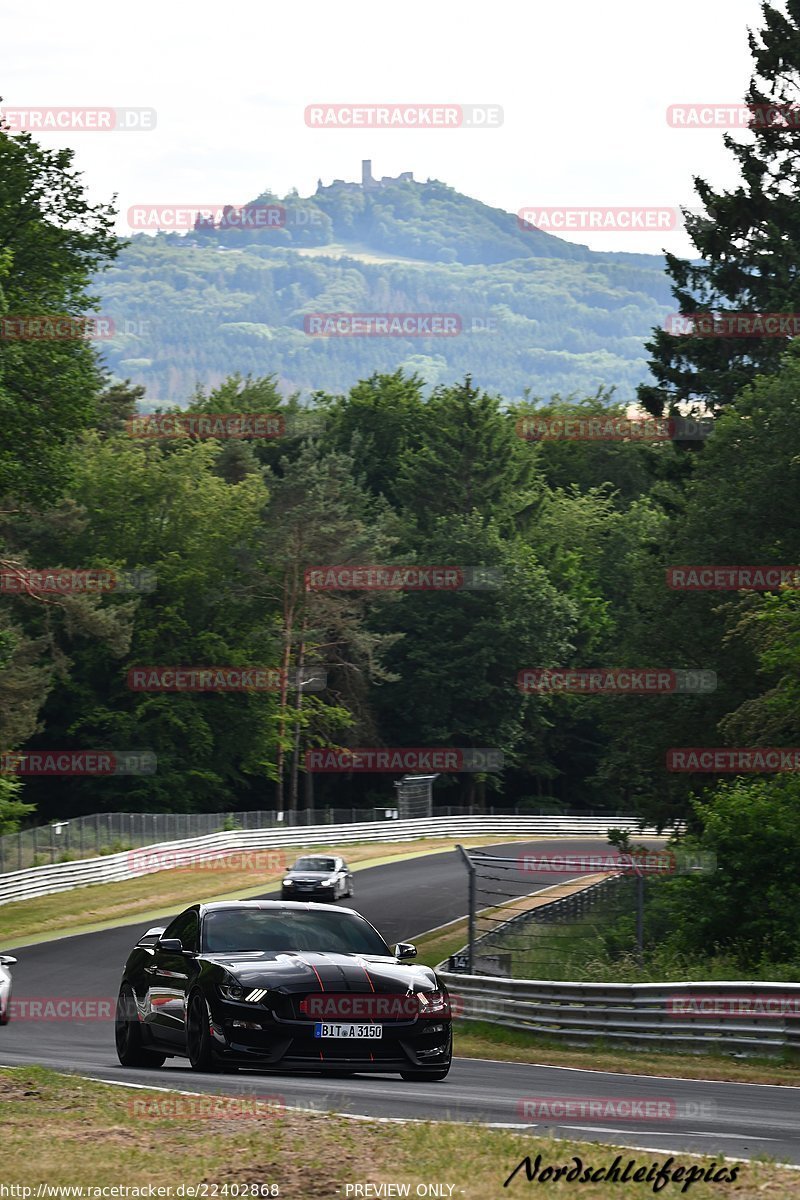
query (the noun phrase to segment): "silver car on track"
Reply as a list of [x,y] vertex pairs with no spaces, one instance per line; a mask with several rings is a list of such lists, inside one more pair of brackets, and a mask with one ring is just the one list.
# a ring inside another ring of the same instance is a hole
[[10,967],[18,961],[10,955],[0,954],[0,1026],[8,1023],[10,1019],[11,989],[12,983]]

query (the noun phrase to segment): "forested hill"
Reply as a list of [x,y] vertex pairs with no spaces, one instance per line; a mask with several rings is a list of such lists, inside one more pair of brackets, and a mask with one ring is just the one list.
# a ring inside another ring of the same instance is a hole
[[[113,321],[114,336],[104,344],[105,359],[115,375],[146,386],[149,405],[187,402],[197,384],[216,385],[233,372],[276,375],[284,391],[341,390],[376,371],[414,368],[428,384],[451,382],[470,372],[477,383],[510,397],[592,392],[615,384],[618,399],[632,399],[636,385],[648,376],[644,342],[673,306],[661,256],[626,253],[597,253],[539,230],[522,228],[514,214],[489,207],[436,181],[399,183],[367,191],[352,185],[332,185],[305,199],[294,193],[282,198],[267,191],[215,224],[186,232],[134,233],[113,267],[96,281],[103,312]],[[375,336],[321,337],[305,332],[304,316],[320,313],[457,313],[461,329],[457,336]],[[282,212],[280,224],[260,227],[245,214],[272,205]]]

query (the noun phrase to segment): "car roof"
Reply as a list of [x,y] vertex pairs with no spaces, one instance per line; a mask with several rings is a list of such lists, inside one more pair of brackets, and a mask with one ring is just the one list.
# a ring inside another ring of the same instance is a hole
[[224,910],[242,910],[263,909],[275,911],[286,910],[308,910],[323,911],[329,913],[345,913],[358,916],[354,909],[337,906],[333,909],[329,903],[322,903],[295,901],[257,900],[242,900],[240,901],[226,901],[212,902],[191,906],[203,915],[210,912]]

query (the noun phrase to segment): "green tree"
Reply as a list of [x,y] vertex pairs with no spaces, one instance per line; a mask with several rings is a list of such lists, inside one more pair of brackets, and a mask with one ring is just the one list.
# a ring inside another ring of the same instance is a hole
[[[517,688],[518,671],[538,662],[552,663],[566,656],[576,614],[571,601],[556,590],[532,550],[519,537],[504,539],[496,527],[477,512],[440,518],[416,545],[416,561],[433,565],[482,565],[495,569],[498,586],[482,590],[408,592],[397,607],[386,613],[384,629],[404,635],[387,657],[388,666],[399,674],[398,681],[381,689],[379,700],[383,731],[389,745],[499,749],[504,755],[507,768],[528,771],[539,765],[531,745],[532,733],[541,733],[543,706],[539,698],[523,695]],[[483,782],[470,775],[461,780],[463,801],[470,803],[483,801]],[[494,789],[502,789],[502,777],[495,776],[489,781]]]
[[19,829],[21,820],[35,810],[34,806],[24,803],[20,797],[22,786],[18,780],[7,778],[0,776],[0,836],[15,832]]
[[421,394],[421,381],[415,376],[407,377],[401,370],[389,375],[375,374],[351,388],[347,394],[334,397],[318,394],[316,398],[323,411],[325,420],[324,445],[336,450],[353,454],[359,471],[372,495],[385,497],[396,504],[398,500],[398,478],[402,457],[409,451],[421,447],[424,406]]
[[[63,315],[79,318],[98,304],[88,291],[93,274],[115,257],[120,247],[112,232],[113,210],[109,204],[90,205],[79,173],[73,168],[73,151],[42,149],[29,134],[12,135],[0,125],[0,317]],[[102,380],[93,346],[83,338],[31,339],[8,335],[0,338],[0,421],[4,434],[0,450],[0,495],[37,500],[56,497],[65,480],[69,441],[90,422]]]
[[718,869],[711,875],[675,880],[665,923],[665,934],[671,949],[699,961],[717,955],[730,956],[745,972],[765,964],[800,964],[800,882],[797,869],[800,856],[800,782],[793,776],[760,779],[738,779],[718,785],[704,800],[694,802],[701,827],[698,847],[715,855]]
[[[748,35],[755,68],[745,97],[752,110],[749,137],[742,142],[727,134],[722,139],[735,158],[742,182],[729,191],[717,191],[701,177],[693,181],[705,213],[686,217],[687,228],[698,255],[687,261],[668,253],[666,259],[678,314],[741,312],[794,314],[800,310],[800,229],[797,218],[800,135],[796,100],[800,76],[800,0],[786,0],[783,12],[765,0],[762,4],[763,30]],[[687,402],[717,410],[732,403],[739,391],[759,374],[774,372],[791,336],[732,337],[674,333],[658,327],[647,347],[655,383],[640,386],[638,396],[648,412],[658,415]],[[782,120],[767,119],[766,115],[774,106],[786,114]]]
[[516,433],[512,419],[502,409],[499,399],[475,388],[468,376],[463,384],[437,389],[425,405],[421,420],[421,444],[416,448],[409,448],[401,456],[397,494],[407,516],[423,531],[432,529],[438,518],[448,516],[466,518],[477,512],[485,522],[495,521],[503,531],[513,530],[534,506],[540,489],[529,448]]
[[[322,453],[308,443],[293,464],[286,464],[283,475],[267,475],[272,499],[264,515],[263,546],[271,567],[258,586],[277,608],[284,685],[280,697],[276,774],[276,806],[282,811],[285,803],[285,760],[291,752],[289,810],[297,808],[301,749],[314,745],[337,743],[348,728],[357,736],[372,727],[369,687],[388,678],[382,664],[382,655],[396,638],[370,628],[365,616],[375,597],[363,592],[318,591],[307,585],[306,570],[386,559],[392,545],[385,504],[372,498],[355,476],[355,463],[346,453]],[[290,698],[287,682],[315,665],[322,666],[330,677],[324,697],[299,690]],[[312,804],[311,778],[306,776],[306,807]]]
[[[276,666],[277,640],[274,615],[260,597],[241,588],[241,563],[259,559],[259,532],[268,494],[259,472],[231,485],[214,470],[221,446],[178,438],[171,449],[90,433],[79,447],[73,469],[73,493],[82,519],[56,540],[61,552],[74,562],[153,572],[155,590],[112,602],[112,607],[129,609],[131,625],[128,637],[111,646],[75,633],[71,667],[51,693],[43,713],[49,744],[153,750],[158,756],[158,772],[152,776],[60,782],[58,790],[28,784],[43,812],[61,802],[83,812],[116,807],[168,811],[229,808],[236,796],[263,804],[264,779],[274,774],[278,698],[272,693],[157,693],[131,691],[126,673],[134,666]],[[38,548],[41,555],[55,551],[44,543]]]

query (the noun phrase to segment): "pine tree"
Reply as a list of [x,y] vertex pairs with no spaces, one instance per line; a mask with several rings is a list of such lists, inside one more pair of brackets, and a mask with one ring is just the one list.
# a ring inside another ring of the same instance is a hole
[[[726,134],[723,141],[738,162],[742,183],[731,191],[716,192],[707,181],[695,176],[694,187],[707,215],[686,216],[687,227],[701,263],[666,254],[678,313],[800,313],[800,109],[800,0],[786,0],[785,15],[765,0],[762,6],[764,29],[747,33],[755,68],[745,99],[752,113],[745,142]],[[656,328],[648,346],[655,385],[641,385],[638,396],[645,409],[658,417],[684,401],[715,411],[730,403],[739,391],[758,374],[775,372],[789,339],[784,336],[724,336],[674,332]]]

